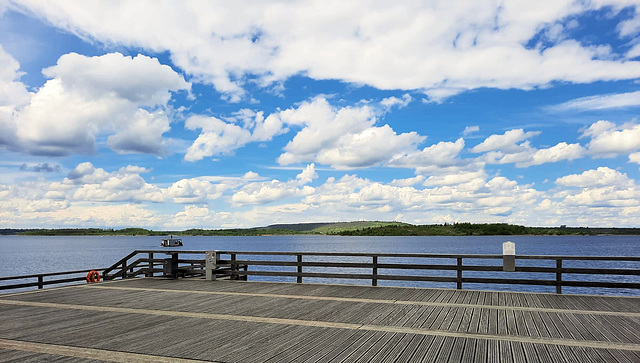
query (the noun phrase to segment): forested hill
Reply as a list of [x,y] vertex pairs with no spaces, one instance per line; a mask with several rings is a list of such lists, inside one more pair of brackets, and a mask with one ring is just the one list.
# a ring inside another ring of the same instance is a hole
[[336,234],[348,236],[474,236],[497,235],[640,235],[640,228],[598,228],[576,227],[527,227],[519,225],[503,224],[499,223],[493,224],[483,224],[457,223],[455,224],[433,225],[407,225],[397,226],[391,225],[387,226],[371,227],[354,230],[342,231]]
[[180,236],[248,236],[308,234],[323,235],[366,236],[475,236],[498,235],[640,235],[640,228],[598,228],[576,227],[529,227],[502,223],[486,224],[458,223],[450,224],[418,225],[396,222],[365,221],[355,222],[319,223],[277,224],[264,227],[240,229],[191,229],[180,231],[155,231],[142,228],[107,229],[94,228],[82,229],[0,229],[0,234],[36,235],[45,236],[119,235],[136,236],[160,236],[172,234]]

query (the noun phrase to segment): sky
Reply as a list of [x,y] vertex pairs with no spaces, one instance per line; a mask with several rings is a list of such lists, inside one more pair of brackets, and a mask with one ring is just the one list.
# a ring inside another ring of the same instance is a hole
[[441,1],[73,1],[0,0],[0,228],[136,227],[166,229],[255,227],[281,223],[381,220],[416,224],[471,223],[507,223],[536,226],[640,227],[640,4],[639,0]]

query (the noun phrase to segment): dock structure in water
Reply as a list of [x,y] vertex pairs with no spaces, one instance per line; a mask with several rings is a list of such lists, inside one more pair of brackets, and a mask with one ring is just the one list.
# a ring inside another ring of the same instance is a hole
[[61,361],[176,362],[210,361],[227,362],[440,362],[640,362],[640,298],[442,289],[311,284],[217,280],[209,281],[202,277],[171,279],[163,277],[144,277],[0,295],[0,361],[33,362],[57,359]]

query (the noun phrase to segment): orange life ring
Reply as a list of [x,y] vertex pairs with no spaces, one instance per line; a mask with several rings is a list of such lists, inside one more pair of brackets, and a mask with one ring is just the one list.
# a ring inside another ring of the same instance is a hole
[[100,281],[101,277],[99,272],[95,270],[91,270],[87,275],[86,278],[87,283],[91,283],[98,282]]

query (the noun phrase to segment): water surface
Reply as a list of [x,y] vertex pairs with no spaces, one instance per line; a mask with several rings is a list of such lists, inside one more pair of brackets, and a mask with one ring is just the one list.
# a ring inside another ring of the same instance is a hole
[[[515,242],[517,255],[569,255],[592,256],[637,256],[640,249],[640,236],[496,236],[450,237],[423,236],[419,237],[364,237],[295,235],[291,236],[229,237],[184,237],[182,250],[286,251],[315,252],[403,253],[474,254],[502,254],[502,243],[509,240]],[[0,276],[7,276],[108,267],[135,249],[160,249],[160,237],[136,236],[0,236]],[[487,288],[509,290],[543,291],[552,292],[554,288],[530,286],[486,286],[467,284],[465,288]],[[631,294],[640,295],[637,290],[621,290],[565,288],[565,292]],[[396,285],[436,287],[455,287],[450,284],[380,281],[378,285]],[[333,282],[367,284],[371,282],[359,280],[351,281],[347,280],[335,281],[305,279],[305,282]],[[638,268],[638,264],[611,263],[605,267]],[[411,273],[435,276],[450,276],[450,272],[417,272]],[[640,281],[636,276],[622,276],[620,281]],[[401,271],[391,270],[378,273],[407,273]],[[488,261],[469,261],[474,264],[488,263]],[[522,278],[531,278],[531,274],[522,274]],[[586,264],[575,263],[575,266],[590,266]],[[479,273],[479,277],[493,275]],[[577,280],[585,277],[576,275]],[[548,279],[553,277],[541,275]],[[365,273],[361,270],[354,273]]]

